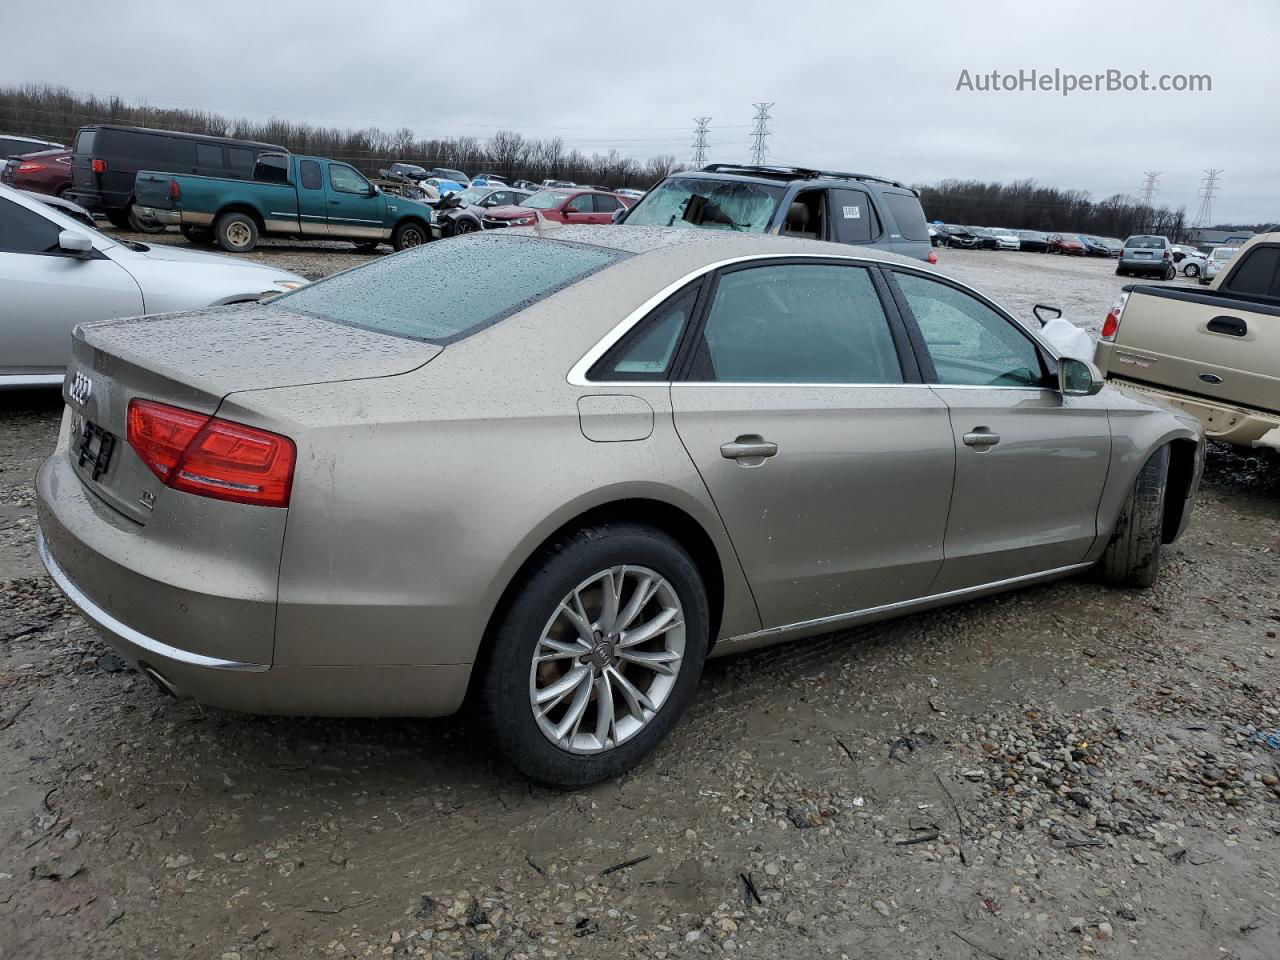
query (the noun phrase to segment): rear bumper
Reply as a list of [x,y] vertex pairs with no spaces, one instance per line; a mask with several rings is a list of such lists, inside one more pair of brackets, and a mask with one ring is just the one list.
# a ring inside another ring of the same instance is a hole
[[1156,273],[1165,273],[1167,261],[1146,259],[1139,260],[1120,257],[1119,259],[1118,266],[1124,269],[1137,271],[1141,270]]
[[1159,399],[1193,415],[1203,424],[1207,439],[1244,447],[1268,448],[1280,451],[1280,413],[1272,414],[1167,391],[1112,377],[1108,382],[1139,395]]

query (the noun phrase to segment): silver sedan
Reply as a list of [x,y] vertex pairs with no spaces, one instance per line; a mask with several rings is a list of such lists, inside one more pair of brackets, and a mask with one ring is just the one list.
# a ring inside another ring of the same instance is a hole
[[243,260],[164,245],[147,245],[110,237],[42,201],[50,201],[0,185],[0,388],[61,385],[70,351],[70,332],[77,322],[256,300],[265,294],[277,294],[298,288],[308,281],[295,274]]
[[574,787],[620,773],[650,753],[694,698],[705,658],[795,639],[1093,569],[1115,585],[1147,586],[1156,578],[1162,548],[1186,527],[1202,465],[1202,435],[1197,420],[1105,387],[1091,364],[1067,358],[983,295],[910,259],[796,239],[621,226],[497,231],[426,245],[323,280],[267,304],[81,327],[76,333],[59,445],[38,474],[41,555],[55,581],[123,656],[164,690],[235,710],[290,714],[443,715],[472,702],[501,753],[533,780]]

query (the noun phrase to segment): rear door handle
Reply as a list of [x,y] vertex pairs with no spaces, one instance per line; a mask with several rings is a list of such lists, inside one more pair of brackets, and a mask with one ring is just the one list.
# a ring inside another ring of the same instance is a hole
[[734,460],[761,460],[775,456],[778,451],[778,444],[764,440],[760,435],[740,435],[735,441],[727,443],[721,445],[720,450],[723,458]]
[[1221,334],[1242,337],[1247,334],[1247,325],[1244,320],[1236,317],[1222,315],[1212,318],[1207,325],[1208,331]]
[[962,438],[965,445],[979,449],[984,450],[1000,442],[1000,436],[984,426],[978,426],[972,431],[964,434]]

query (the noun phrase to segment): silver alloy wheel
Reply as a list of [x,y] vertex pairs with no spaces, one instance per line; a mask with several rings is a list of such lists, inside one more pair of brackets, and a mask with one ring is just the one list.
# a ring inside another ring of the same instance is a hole
[[685,624],[683,606],[673,586],[656,572],[643,566],[621,565],[596,573],[579,584],[563,598],[545,626],[534,651],[529,680],[530,705],[540,730],[555,745],[574,754],[590,754],[608,751],[634,737],[657,715],[675,688],[685,652]]
[[247,246],[251,239],[251,234],[248,226],[239,220],[228,225],[225,232],[226,238],[229,244],[237,248]]

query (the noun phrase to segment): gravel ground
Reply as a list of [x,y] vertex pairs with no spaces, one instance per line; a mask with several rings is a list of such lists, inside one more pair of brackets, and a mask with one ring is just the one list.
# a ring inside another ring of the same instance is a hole
[[[1280,752],[1258,739],[1280,727],[1280,467],[1213,449],[1192,528],[1168,553],[1158,587],[1131,593],[1076,579],[709,664],[698,703],[656,755],[628,777],[571,795],[531,788],[476,745],[466,721],[362,721],[243,717],[166,699],[118,662],[54,590],[35,557],[32,475],[53,441],[61,404],[48,394],[0,394],[0,958],[419,957],[501,960],[570,957],[918,957],[923,958],[1204,957],[1274,959],[1280,951]],[[1060,305],[1080,324],[1096,328],[1121,284],[1107,261],[942,250],[943,266],[1026,317],[1035,301]],[[254,255],[313,277],[369,259],[346,251],[273,243]]]

